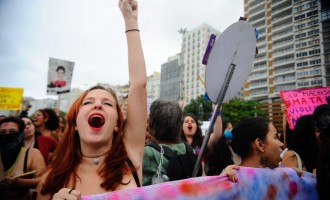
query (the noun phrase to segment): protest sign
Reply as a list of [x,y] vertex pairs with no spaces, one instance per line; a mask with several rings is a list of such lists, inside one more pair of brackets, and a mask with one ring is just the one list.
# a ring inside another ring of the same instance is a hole
[[293,130],[297,121],[300,117],[305,115],[312,114],[316,107],[322,104],[327,104],[326,97],[330,95],[330,87],[317,87],[319,88],[314,88],[302,89],[286,91],[280,91],[280,95],[283,103],[286,105],[287,109],[286,113],[289,126],[291,130]]
[[74,62],[58,59],[54,58],[50,58],[49,61],[48,79],[47,84],[47,94],[50,95],[54,95],[66,93],[70,92],[72,76],[74,67]]
[[22,106],[23,90],[23,88],[14,88],[0,87],[0,110],[20,110]]
[[228,199],[304,199],[315,200],[319,199],[316,187],[316,177],[314,174],[307,172],[303,172],[300,178],[292,168],[278,168],[274,169],[241,167],[237,172],[238,182],[229,181],[227,176],[207,176],[187,179],[146,186],[134,189],[117,191],[106,193],[84,196],[81,197],[82,200],[116,199],[135,200],[154,200],[169,199],[202,200],[217,199],[223,200]]

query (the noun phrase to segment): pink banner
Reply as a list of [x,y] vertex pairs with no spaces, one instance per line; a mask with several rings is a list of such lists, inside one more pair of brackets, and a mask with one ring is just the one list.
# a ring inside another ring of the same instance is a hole
[[186,179],[185,180],[169,182],[139,188],[130,190],[126,190],[87,196],[83,196],[81,200],[97,200],[102,199],[121,200],[159,200],[163,199],[198,200],[206,200],[215,199],[217,200],[234,199],[290,199],[309,200],[318,199],[318,195],[316,189],[316,175],[306,172],[300,177],[297,174],[292,168],[279,168],[275,169],[261,168],[254,168],[242,167],[237,172],[238,178],[238,182],[229,181],[227,177],[223,176],[210,176]]
[[287,108],[287,112],[286,113],[289,126],[291,130],[293,130],[297,121],[300,117],[305,115],[312,114],[316,107],[322,104],[327,104],[326,97],[330,95],[330,87],[320,87],[316,88],[302,89],[296,90],[284,91],[280,91],[280,95],[283,103],[285,104]]

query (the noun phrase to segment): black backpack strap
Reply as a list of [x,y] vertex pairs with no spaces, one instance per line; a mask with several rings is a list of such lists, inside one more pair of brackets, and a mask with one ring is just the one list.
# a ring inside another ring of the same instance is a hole
[[23,173],[26,173],[27,171],[27,166],[28,156],[30,148],[29,147],[26,151],[25,157],[24,158]]
[[[184,145],[185,143],[186,150],[187,152],[186,153],[188,156],[189,161],[191,164],[190,168],[191,170],[191,174],[193,171],[193,169],[198,156],[195,153],[192,147],[187,142],[183,141]],[[197,175],[198,176],[202,176],[202,166],[200,162],[200,164],[199,169]],[[191,177],[192,173],[191,175],[188,177]]]
[[129,166],[130,166],[133,176],[134,179],[136,183],[137,187],[141,187],[141,186],[138,175],[136,171],[136,169],[133,164],[129,157],[127,157],[126,161]]
[[[166,146],[162,146],[164,151],[164,156],[168,159],[170,160],[172,157],[176,155],[171,148],[170,148]],[[152,141],[146,144],[148,145],[145,146],[149,146],[155,149],[159,152],[161,152],[161,147],[156,142]]]
[[192,146],[187,143],[188,142],[182,141],[185,145],[186,149],[186,153],[189,154],[195,154],[195,153],[192,147],[190,147]]

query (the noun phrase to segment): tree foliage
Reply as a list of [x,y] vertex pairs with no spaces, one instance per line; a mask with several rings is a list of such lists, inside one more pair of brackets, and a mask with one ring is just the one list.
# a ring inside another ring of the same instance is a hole
[[191,103],[190,103],[184,107],[184,114],[192,114],[196,116],[199,120],[204,121],[208,120],[211,116],[212,107],[212,103],[206,100],[204,96],[202,95],[196,99],[191,101]]
[[66,116],[67,114],[67,112],[60,110],[60,111],[59,115],[62,116]]
[[[228,102],[223,103],[222,108],[222,119],[228,121],[232,122],[233,125],[242,119],[249,117],[256,116],[265,116],[265,112],[260,108],[260,103],[256,101],[247,101],[240,99],[234,98],[236,99],[233,99]],[[210,101],[206,100],[204,96],[202,95],[196,99],[191,101],[191,103],[185,106],[184,110],[184,114],[194,114],[199,120],[204,121],[208,120],[211,116],[212,108],[212,104]],[[201,117],[201,112],[200,105],[202,105],[203,109],[202,116],[204,117]]]
[[260,103],[256,101],[252,101],[252,100],[247,101],[240,99],[233,99],[228,102],[223,103],[222,110],[222,118],[225,120],[232,122],[233,125],[242,119],[249,117],[256,116],[265,116],[265,112],[260,108]]

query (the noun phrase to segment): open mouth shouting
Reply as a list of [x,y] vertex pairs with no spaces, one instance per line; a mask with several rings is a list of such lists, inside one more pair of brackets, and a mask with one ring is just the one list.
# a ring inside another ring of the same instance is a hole
[[192,131],[192,126],[190,125],[188,125],[188,130],[191,131]]
[[105,123],[105,119],[103,115],[99,113],[95,113],[91,115],[88,120],[88,123],[93,130],[97,131],[101,129]]

